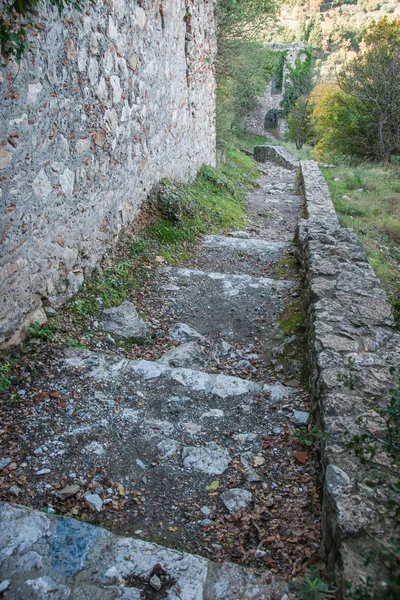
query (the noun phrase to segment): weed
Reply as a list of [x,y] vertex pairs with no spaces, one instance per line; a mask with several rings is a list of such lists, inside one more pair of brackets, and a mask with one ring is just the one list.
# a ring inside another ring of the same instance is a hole
[[43,325],[40,324],[39,321],[35,321],[28,326],[27,329],[31,337],[52,341],[54,331],[52,327],[47,324]]
[[325,600],[331,598],[335,598],[335,590],[331,588],[328,584],[321,580],[319,576],[314,571],[308,570],[301,583],[290,586],[296,591],[298,597],[302,600]]
[[4,357],[0,357],[0,393],[4,393],[8,391],[12,384],[10,379],[12,366],[10,361]]
[[325,433],[319,427],[315,426],[310,430],[308,431],[305,427],[297,429],[293,439],[301,444],[301,445],[309,447],[313,446],[316,442],[325,440],[329,439],[329,434]]

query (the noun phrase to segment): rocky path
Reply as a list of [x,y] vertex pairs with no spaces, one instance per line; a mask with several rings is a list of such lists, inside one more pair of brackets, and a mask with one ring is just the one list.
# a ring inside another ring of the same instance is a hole
[[[304,571],[317,557],[319,545],[319,507],[314,456],[293,439],[296,426],[308,424],[305,357],[301,329],[293,315],[298,315],[301,290],[294,256],[293,235],[303,205],[295,189],[295,172],[266,162],[258,189],[248,198],[249,226],[243,231],[205,237],[188,265],[158,268],[145,295],[138,294],[136,304],[157,341],[149,350],[146,344],[135,346],[126,359],[114,351],[96,352],[80,349],[61,349],[44,358],[42,368],[34,375],[27,372],[27,382],[20,394],[31,401],[29,415],[12,406],[6,415],[8,447],[3,456],[1,487],[3,500],[78,518],[130,536],[217,561],[230,561],[255,568],[261,575],[262,586],[250,596],[248,575],[243,575],[242,591],[211,592],[207,598],[277,598],[273,573],[289,579]],[[126,558],[129,568],[116,570],[114,579],[104,580],[104,573],[88,586],[111,585],[110,594],[95,598],[203,598],[198,592],[177,588],[178,574],[167,576],[165,564],[158,575],[153,565],[135,570]],[[173,564],[173,551],[153,550],[158,564],[163,551]],[[69,587],[64,573],[56,585]],[[155,574],[161,586],[153,585],[148,582]],[[73,598],[88,597],[74,588]],[[69,597],[65,589],[51,598]],[[46,597],[31,595],[9,595],[16,598]],[[114,343],[116,329],[107,336]],[[82,529],[78,536],[94,536]],[[94,326],[103,327],[100,315]],[[28,561],[30,570],[39,568]]]

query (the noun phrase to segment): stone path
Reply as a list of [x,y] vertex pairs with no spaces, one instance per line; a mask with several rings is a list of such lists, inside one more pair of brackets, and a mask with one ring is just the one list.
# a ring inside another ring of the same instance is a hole
[[[84,523],[57,518],[4,504],[0,512],[10,526],[1,533],[0,549],[7,558],[0,575],[11,582],[5,598],[117,598],[277,598],[284,597],[285,587],[273,573],[289,578],[301,572],[316,558],[319,546],[319,511],[315,460],[293,441],[295,425],[308,423],[307,394],[301,387],[304,365],[300,330],[285,336],[278,323],[300,297],[299,278],[291,257],[294,229],[301,210],[301,200],[295,193],[295,172],[269,163],[264,165],[259,188],[248,198],[249,224],[246,230],[223,236],[206,236],[186,267],[159,267],[146,294],[137,297],[137,308],[144,313],[147,325],[169,344],[165,354],[165,343],[151,349],[158,361],[146,360],[146,346],[136,346],[129,360],[115,352],[93,352],[81,349],[50,349],[37,373],[26,372],[27,382],[21,394],[32,402],[29,417],[20,417],[16,406],[6,415],[9,449],[2,462],[2,499],[86,520],[137,539],[122,539]],[[229,560],[256,568],[255,572],[222,561]],[[220,566],[187,552],[200,554],[224,565]],[[153,542],[176,549],[163,549]]]

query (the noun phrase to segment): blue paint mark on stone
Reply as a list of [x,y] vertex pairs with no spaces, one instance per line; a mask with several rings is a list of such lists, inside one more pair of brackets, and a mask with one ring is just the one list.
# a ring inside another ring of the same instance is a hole
[[100,536],[105,533],[103,530],[99,529],[92,525],[80,522],[63,517],[59,517],[50,549],[50,556],[52,565],[55,571],[63,576],[71,576],[83,568],[89,552],[92,547]]

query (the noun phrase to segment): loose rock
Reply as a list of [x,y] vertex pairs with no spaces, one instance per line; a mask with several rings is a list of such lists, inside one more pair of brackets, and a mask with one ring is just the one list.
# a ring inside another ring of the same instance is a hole
[[99,512],[102,510],[103,502],[98,494],[94,494],[86,493],[84,497],[86,503],[92,511]]
[[128,301],[124,301],[119,306],[103,310],[98,318],[99,327],[103,330],[128,339],[133,339],[137,341],[144,341],[146,338],[147,327],[144,321],[138,314],[133,304]]
[[168,351],[157,361],[172,367],[197,368],[203,368],[207,366],[208,362],[208,356],[197,342],[192,341],[180,345]]
[[227,491],[226,491],[221,494],[221,500],[232,515],[249,504],[252,499],[252,495],[249,491],[239,488],[233,488]]

